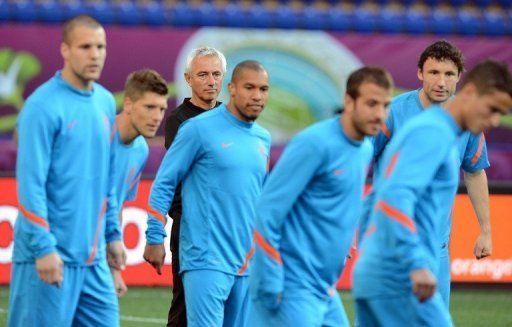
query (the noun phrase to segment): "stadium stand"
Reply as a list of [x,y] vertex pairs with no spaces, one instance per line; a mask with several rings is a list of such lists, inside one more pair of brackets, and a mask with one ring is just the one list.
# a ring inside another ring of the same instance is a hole
[[13,21],[22,23],[41,22],[57,23],[80,13],[85,13],[95,17],[104,24],[192,27],[199,26],[211,26],[324,30],[349,31],[367,33],[399,33],[449,35],[447,34],[497,36],[512,35],[512,0],[410,0],[398,1],[392,0],[354,1],[296,0],[283,1],[271,0],[243,0],[237,1],[215,0],[164,1],[146,0],[131,1],[127,0],[108,1],[104,0],[70,0],[66,1],[50,0],[11,0],[0,2],[0,21]]

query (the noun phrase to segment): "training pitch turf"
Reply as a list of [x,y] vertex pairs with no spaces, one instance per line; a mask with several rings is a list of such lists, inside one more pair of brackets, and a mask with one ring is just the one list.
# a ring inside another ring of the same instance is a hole
[[[451,313],[456,326],[512,326],[512,290],[492,290],[484,289],[457,289],[452,292]],[[121,314],[121,326],[162,326],[166,324],[167,312],[170,302],[170,289],[164,288],[149,288],[131,287],[126,295],[120,300]],[[6,326],[8,298],[8,286],[0,286],[0,326]],[[353,322],[354,310],[352,299],[349,292],[341,292],[342,299],[351,322]]]

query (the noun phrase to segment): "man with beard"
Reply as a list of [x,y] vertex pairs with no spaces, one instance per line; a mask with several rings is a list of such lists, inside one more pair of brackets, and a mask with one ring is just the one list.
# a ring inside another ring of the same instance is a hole
[[353,72],[348,78],[343,111],[340,116],[317,123],[298,134],[289,144],[266,182],[258,205],[255,233],[256,251],[251,274],[251,288],[252,312],[250,323],[255,326],[350,326],[335,286],[343,269],[361,212],[364,182],[372,156],[371,142],[366,136],[377,135],[387,115],[387,109],[392,97],[393,81],[388,72],[381,68],[368,66]]

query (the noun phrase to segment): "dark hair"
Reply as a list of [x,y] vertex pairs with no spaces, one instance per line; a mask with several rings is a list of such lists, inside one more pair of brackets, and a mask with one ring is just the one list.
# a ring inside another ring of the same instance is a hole
[[424,63],[425,63],[429,57],[438,61],[449,60],[453,62],[457,66],[459,76],[464,70],[464,58],[462,53],[457,47],[450,43],[444,40],[442,40],[434,43],[427,47],[422,53],[419,59],[418,64],[418,69],[423,70]]
[[387,90],[393,89],[394,85],[393,80],[389,72],[383,68],[376,66],[365,66],[351,73],[347,80],[346,93],[354,100],[358,98],[360,94],[359,92],[360,86],[364,83],[373,83]]
[[86,15],[80,15],[72,18],[66,21],[63,26],[62,34],[62,38],[63,42],[69,44],[70,39],[69,38],[71,33],[75,27],[80,26],[85,26],[94,29],[98,28],[102,28],[102,25],[96,20],[90,16]]
[[250,69],[259,72],[266,72],[265,68],[263,66],[260,62],[253,60],[246,60],[237,64],[234,69],[232,73],[231,80],[231,82],[235,82],[240,76],[243,70]]
[[143,94],[147,92],[152,92],[164,96],[168,94],[168,90],[166,82],[160,74],[153,70],[149,69],[143,69],[131,73],[128,77],[125,86],[125,91],[124,96],[129,98],[134,101],[138,100]]
[[465,75],[464,79],[461,85],[461,88],[470,83],[474,84],[481,95],[490,93],[494,91],[498,91],[508,93],[512,98],[512,76],[505,63],[492,60],[486,60],[479,63]]

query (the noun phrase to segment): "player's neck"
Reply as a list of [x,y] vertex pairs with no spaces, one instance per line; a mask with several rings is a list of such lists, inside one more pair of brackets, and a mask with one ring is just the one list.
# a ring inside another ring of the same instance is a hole
[[137,130],[133,127],[129,120],[128,116],[126,116],[126,115],[122,113],[116,116],[116,123],[120,139],[123,144],[130,144],[136,137],[140,135]]
[[81,78],[76,74],[70,68],[64,67],[61,72],[61,75],[64,80],[71,85],[77,89],[84,91],[88,91],[92,90],[93,85],[93,81],[91,80],[85,80]]
[[463,114],[461,109],[463,105],[463,103],[459,102],[462,100],[455,98],[457,99],[447,101],[443,106],[446,110],[453,118],[457,124],[462,130],[466,129],[464,125],[463,126],[463,121],[462,116]]
[[364,135],[359,132],[355,127],[354,123],[353,122],[350,118],[348,114],[342,112],[340,120],[340,123],[344,132],[346,136],[353,140],[357,141],[361,141],[364,137]]
[[205,101],[197,97],[192,96],[190,100],[191,103],[196,106],[202,109],[207,110],[211,109],[215,107],[216,101],[215,99],[210,101]]

